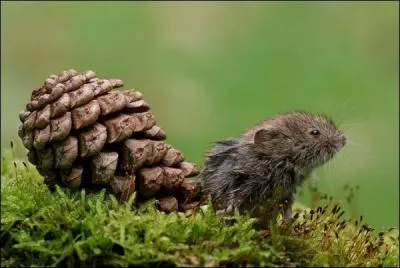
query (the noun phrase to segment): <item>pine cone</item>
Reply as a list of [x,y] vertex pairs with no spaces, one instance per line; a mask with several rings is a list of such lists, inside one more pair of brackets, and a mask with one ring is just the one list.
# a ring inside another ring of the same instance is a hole
[[162,128],[158,126],[148,104],[143,99],[143,94],[136,90],[115,90],[123,86],[123,81],[116,79],[99,79],[93,71],[80,73],[72,69],[57,75],[51,75],[39,89],[33,91],[31,99],[19,116],[22,123],[18,133],[28,151],[28,159],[45,178],[45,182],[51,189],[56,185],[74,188],[86,188],[91,189],[106,188],[119,198],[120,202],[126,201],[136,189],[140,201],[154,197],[158,199],[160,209],[169,212],[187,207],[191,209],[198,206],[201,185],[185,184],[185,178],[198,175],[196,165],[184,161],[183,154],[165,142],[166,135]]

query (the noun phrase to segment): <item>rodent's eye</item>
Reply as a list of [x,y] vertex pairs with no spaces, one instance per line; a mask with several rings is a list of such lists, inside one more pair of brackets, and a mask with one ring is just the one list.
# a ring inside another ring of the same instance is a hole
[[315,130],[310,131],[310,133],[311,135],[316,136],[320,135],[320,131],[315,129]]

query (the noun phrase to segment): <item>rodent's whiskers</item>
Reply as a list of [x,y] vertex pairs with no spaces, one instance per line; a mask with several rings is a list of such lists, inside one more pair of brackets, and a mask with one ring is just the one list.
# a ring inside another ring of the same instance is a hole
[[360,147],[362,146],[358,143],[350,139],[347,139],[347,143],[351,145],[354,145],[358,147]]
[[350,125],[362,126],[367,124],[367,122],[357,121],[354,121],[350,122],[344,122],[337,125],[341,126],[345,126],[349,125],[352,126]]
[[[366,142],[365,141],[357,142],[351,139],[347,139],[348,146],[347,149],[348,154],[339,154],[339,157],[344,158],[347,165],[348,166],[352,166],[353,164],[357,166],[358,160],[361,164],[361,162],[370,162],[375,160],[376,161],[377,154],[375,154],[373,148]],[[352,172],[353,168],[348,168],[348,171]],[[358,157],[353,157],[350,155],[354,155]]]
[[328,176],[326,176],[327,182],[328,180],[328,185],[329,191],[332,196],[333,192],[332,182],[330,178],[331,178],[331,166],[333,162],[334,161],[330,161],[327,163],[327,167],[328,171],[327,169]]
[[361,144],[357,142],[356,142],[350,138],[348,138],[347,141],[348,145],[353,146],[359,149],[362,149],[363,152],[369,154],[371,152],[370,147],[366,146],[364,146]]
[[319,174],[318,176],[317,172],[312,172],[310,176],[310,182],[309,182],[310,184],[315,186],[320,179]]
[[[345,155],[339,153],[338,156],[338,161],[342,161],[340,162],[343,163],[346,170],[346,172],[350,170],[350,167],[348,163],[346,157],[345,159]],[[336,163],[336,159],[332,159],[335,161]]]
[[341,130],[346,132],[355,128],[360,127],[364,127],[368,124],[364,122],[354,122],[352,123],[343,123],[339,125],[339,127]]
[[339,117],[341,112],[344,111],[344,110],[348,104],[348,102],[349,104],[351,100],[350,96],[339,108],[340,109],[338,109],[333,113],[334,115],[333,117],[338,125],[341,125],[340,122],[341,121]]

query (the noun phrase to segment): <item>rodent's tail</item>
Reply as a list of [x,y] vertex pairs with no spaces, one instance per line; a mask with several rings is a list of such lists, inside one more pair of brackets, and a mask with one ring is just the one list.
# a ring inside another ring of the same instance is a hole
[[230,190],[233,178],[232,173],[235,166],[235,157],[236,153],[239,143],[239,139],[229,139],[225,140],[216,142],[214,148],[208,153],[208,157],[205,162],[204,167],[201,173],[204,183],[204,188],[205,192],[211,195],[213,202],[217,202],[221,201],[227,197],[223,198],[226,194]]

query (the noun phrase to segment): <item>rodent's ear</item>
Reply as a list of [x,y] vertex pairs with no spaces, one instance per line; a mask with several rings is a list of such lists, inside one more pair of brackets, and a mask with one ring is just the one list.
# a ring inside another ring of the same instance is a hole
[[254,143],[256,144],[260,144],[266,142],[264,141],[269,141],[280,138],[282,135],[279,130],[273,129],[259,129],[255,134],[254,139]]

